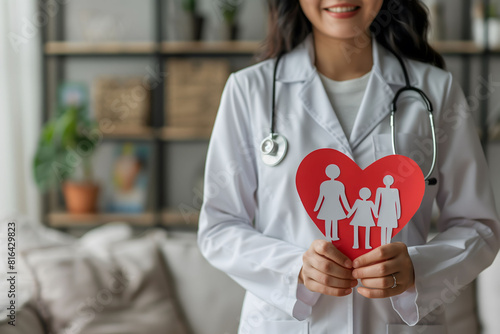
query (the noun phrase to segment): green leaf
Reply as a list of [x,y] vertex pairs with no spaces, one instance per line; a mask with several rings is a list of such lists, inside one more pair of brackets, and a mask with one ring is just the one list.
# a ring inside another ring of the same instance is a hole
[[190,12],[195,12],[196,10],[196,0],[182,0],[182,7],[185,11]]

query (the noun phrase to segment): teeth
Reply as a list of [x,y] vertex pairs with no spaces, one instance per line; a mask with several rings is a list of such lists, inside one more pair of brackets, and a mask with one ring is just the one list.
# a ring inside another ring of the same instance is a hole
[[353,7],[339,7],[327,8],[328,11],[335,13],[341,13],[350,12],[355,10],[358,8],[355,6],[351,6]]

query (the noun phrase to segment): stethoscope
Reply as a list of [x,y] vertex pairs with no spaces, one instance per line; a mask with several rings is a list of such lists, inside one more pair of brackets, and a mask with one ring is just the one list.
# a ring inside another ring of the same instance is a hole
[[[396,131],[396,127],[395,114],[397,110],[397,103],[401,94],[407,91],[413,91],[418,93],[421,97],[426,107],[428,114],[432,136],[432,140],[433,152],[431,165],[428,172],[425,176],[425,180],[429,185],[433,185],[437,184],[437,179],[430,177],[435,169],[437,158],[437,144],[435,127],[432,104],[426,94],[418,88],[411,86],[408,73],[401,57],[391,50],[398,60],[402,68],[405,79],[405,86],[397,91],[391,104],[391,111],[390,122],[393,154],[397,154]],[[269,166],[276,166],[283,160],[286,155],[288,148],[288,143],[285,137],[275,132],[275,115],[276,93],[276,79],[278,64],[283,54],[280,54],[277,58],[274,68],[273,77],[271,116],[271,126],[269,136],[263,139],[260,146],[262,161]]]

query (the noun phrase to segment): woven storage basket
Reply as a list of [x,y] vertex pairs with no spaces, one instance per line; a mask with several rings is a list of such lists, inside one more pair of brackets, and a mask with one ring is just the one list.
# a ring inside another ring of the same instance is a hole
[[212,128],[219,105],[222,92],[230,72],[230,67],[228,61],[223,59],[176,59],[174,58],[167,61],[166,105],[166,122],[168,126],[178,127],[199,128]]
[[99,78],[94,83],[94,107],[96,118],[100,120],[106,119],[112,121],[114,125],[123,127],[144,126],[148,125],[150,114],[150,89],[148,85],[143,82],[142,78]]

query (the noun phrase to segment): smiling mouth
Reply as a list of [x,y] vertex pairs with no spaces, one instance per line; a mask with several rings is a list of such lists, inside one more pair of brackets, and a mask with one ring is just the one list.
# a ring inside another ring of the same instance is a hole
[[361,7],[357,6],[343,6],[339,7],[336,7],[326,8],[327,11],[334,13],[346,13],[353,12],[359,9]]

